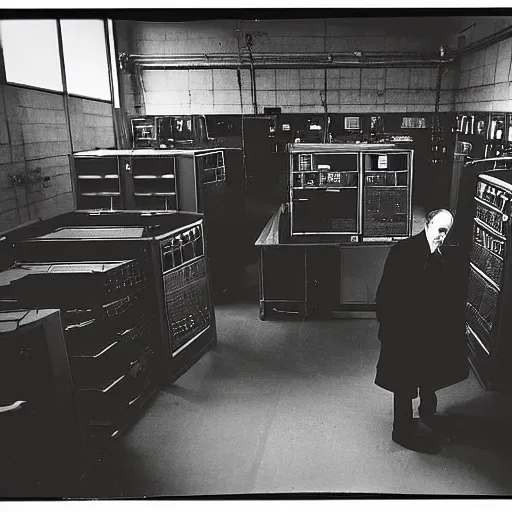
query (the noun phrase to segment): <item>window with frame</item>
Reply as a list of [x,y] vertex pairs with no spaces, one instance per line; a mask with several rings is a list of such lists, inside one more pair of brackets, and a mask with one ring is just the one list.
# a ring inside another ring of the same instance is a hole
[[3,53],[6,77],[7,82],[62,92],[63,88],[59,50],[57,20],[24,20],[0,20],[0,37]]
[[111,100],[111,94],[109,76],[107,47],[104,21],[91,19],[79,20],[60,20],[62,36],[62,40],[67,90],[68,94],[109,101]]

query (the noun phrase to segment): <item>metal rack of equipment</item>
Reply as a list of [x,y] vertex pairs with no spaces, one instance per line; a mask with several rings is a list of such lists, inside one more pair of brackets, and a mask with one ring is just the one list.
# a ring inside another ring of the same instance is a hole
[[510,171],[490,171],[478,176],[476,191],[474,198],[474,216],[472,226],[466,312],[467,337],[470,361],[482,384],[488,388],[497,388],[512,387],[508,375],[512,361],[511,355],[509,309],[510,305],[511,281],[510,259],[512,255],[510,249],[511,244],[512,178]]
[[412,193],[413,151],[387,144],[297,144],[289,145],[290,161],[290,236],[311,236],[329,238],[336,237],[340,242],[355,243],[398,239],[410,236],[412,227]]
[[4,271],[6,286],[2,288],[4,298],[11,298],[11,309],[14,302],[32,307],[50,303],[61,309],[69,359],[81,412],[91,436],[99,441],[117,436],[134,420],[136,412],[147,400],[158,381],[172,382],[216,343],[215,319],[211,297],[203,215],[179,212],[101,211],[75,211],[5,233],[1,241],[1,247],[11,268]]

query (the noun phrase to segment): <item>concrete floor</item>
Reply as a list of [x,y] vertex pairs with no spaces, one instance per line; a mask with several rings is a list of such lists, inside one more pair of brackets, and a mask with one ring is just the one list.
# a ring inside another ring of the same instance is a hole
[[237,296],[216,307],[218,346],[173,384],[161,389],[136,425],[116,443],[84,484],[80,495],[94,497],[167,496],[279,493],[371,493],[457,495],[512,495],[512,464],[510,434],[512,430],[512,402],[507,396],[483,391],[472,373],[467,381],[438,392],[441,412],[450,414],[465,428],[437,455],[426,455],[408,451],[391,441],[392,395],[372,384],[379,350],[376,319],[299,320],[279,317],[263,322],[258,319],[256,277],[254,266],[248,269],[245,289]]

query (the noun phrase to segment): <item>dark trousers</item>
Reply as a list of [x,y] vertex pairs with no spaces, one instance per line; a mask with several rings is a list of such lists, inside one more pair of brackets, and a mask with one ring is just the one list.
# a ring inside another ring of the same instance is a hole
[[[406,433],[412,432],[414,428],[413,416],[412,399],[406,394],[394,393],[393,402],[394,414],[393,425],[393,429],[395,432]],[[420,417],[424,418],[432,415],[436,413],[437,405],[437,398],[434,390],[420,386],[419,390],[420,402],[419,411]]]

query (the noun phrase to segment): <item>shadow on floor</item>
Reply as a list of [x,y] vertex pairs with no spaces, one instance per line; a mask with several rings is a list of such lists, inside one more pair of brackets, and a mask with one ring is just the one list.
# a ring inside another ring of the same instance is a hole
[[446,409],[446,414],[440,418],[440,429],[448,435],[451,444],[467,446],[502,453],[512,453],[512,409],[508,395],[503,394],[490,392],[485,395]]

